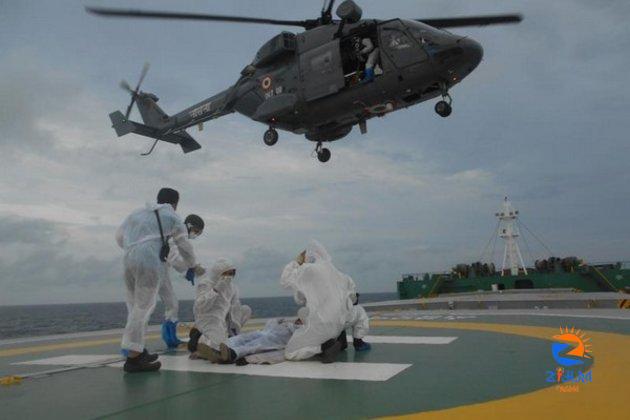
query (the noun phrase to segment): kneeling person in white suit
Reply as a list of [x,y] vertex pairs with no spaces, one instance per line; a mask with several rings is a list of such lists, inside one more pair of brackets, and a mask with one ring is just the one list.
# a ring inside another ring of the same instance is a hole
[[240,303],[238,288],[233,282],[236,272],[235,266],[228,259],[219,259],[211,269],[209,274],[202,276],[198,281],[193,309],[195,322],[194,327],[191,331],[188,346],[189,351],[198,353],[200,357],[216,362],[220,360],[220,345],[226,342],[229,336],[233,336],[239,334],[242,327],[251,316],[251,308]]
[[322,245],[316,241],[311,241],[305,251],[285,267],[280,280],[282,286],[293,291],[296,304],[305,305],[305,316],[301,317],[305,323],[295,331],[285,350],[285,358],[289,360],[303,360],[322,353],[322,362],[327,363],[333,362],[336,354],[340,352],[343,345],[338,339],[341,333],[345,333],[345,329],[350,319],[354,301],[351,296],[356,296],[354,284],[350,277],[340,272],[332,263],[331,257]]

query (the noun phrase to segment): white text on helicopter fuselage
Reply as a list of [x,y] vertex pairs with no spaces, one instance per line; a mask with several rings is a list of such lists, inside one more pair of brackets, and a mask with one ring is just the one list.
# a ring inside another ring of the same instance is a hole
[[206,113],[210,112],[212,102],[208,102],[202,105],[201,105],[194,109],[190,111],[190,115],[192,118],[196,118]]

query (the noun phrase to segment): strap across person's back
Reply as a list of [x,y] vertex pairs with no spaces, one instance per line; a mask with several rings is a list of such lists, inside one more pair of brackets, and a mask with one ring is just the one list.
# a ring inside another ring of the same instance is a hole
[[165,236],[164,238],[163,228],[161,222],[161,221],[158,210],[157,208],[156,210],[154,210],[157,220],[159,228],[162,245],[165,245],[166,243]]

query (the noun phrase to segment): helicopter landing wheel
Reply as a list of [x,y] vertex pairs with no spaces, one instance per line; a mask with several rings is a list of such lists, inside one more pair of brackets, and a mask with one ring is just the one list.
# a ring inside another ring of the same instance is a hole
[[331,156],[331,153],[329,149],[325,148],[322,147],[322,143],[318,142],[315,149],[314,153],[316,153],[317,157],[320,162],[324,163],[330,160]]
[[442,117],[448,117],[452,112],[452,106],[447,102],[443,100],[442,100],[435,104],[435,112]]
[[320,162],[324,163],[330,160],[331,156],[331,151],[327,148],[320,148],[317,153],[317,157]]
[[278,140],[279,136],[277,131],[273,128],[270,127],[269,129],[265,131],[263,138],[264,143],[268,146],[272,146],[276,144]]

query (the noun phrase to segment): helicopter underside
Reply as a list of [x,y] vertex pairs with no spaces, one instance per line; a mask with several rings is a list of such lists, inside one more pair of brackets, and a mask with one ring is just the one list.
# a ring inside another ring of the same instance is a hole
[[[279,136],[276,129],[287,131],[300,135],[304,135],[307,140],[317,143],[315,150],[318,159],[322,162],[327,162],[331,156],[330,150],[322,146],[322,143],[332,142],[346,137],[355,125],[359,126],[362,134],[367,133],[367,120],[377,117],[383,117],[389,113],[421,103],[442,95],[443,99],[436,104],[436,112],[443,117],[450,115],[451,111],[451,100],[448,94],[448,85],[443,82],[432,82],[416,93],[410,91],[401,97],[393,98],[381,94],[368,103],[356,100],[348,104],[340,103],[338,95],[320,100],[301,112],[276,119],[271,123],[258,121],[269,125],[269,129],[264,133],[263,139],[265,144],[272,146],[277,143]],[[438,110],[440,104],[444,106],[445,110]]]
[[[284,118],[279,117],[271,127],[304,136],[308,140],[314,142],[332,142],[346,137],[355,125],[363,126],[369,120],[375,117],[383,117],[392,112],[422,103],[443,95],[439,82],[427,83],[425,87],[398,97],[387,96],[382,94],[372,98],[367,102],[360,100],[344,101],[337,97],[324,98],[311,105],[305,110],[296,115],[291,115]],[[446,84],[444,93],[450,87]],[[365,129],[361,128],[363,134]]]

